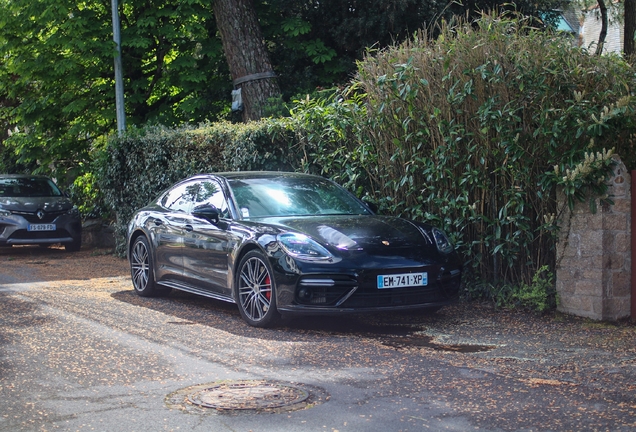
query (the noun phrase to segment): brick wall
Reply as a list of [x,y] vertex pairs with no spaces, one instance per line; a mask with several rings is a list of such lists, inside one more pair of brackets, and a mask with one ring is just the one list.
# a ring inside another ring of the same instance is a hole
[[[631,288],[631,222],[630,218],[631,208],[630,177],[623,163],[619,162],[614,170],[614,175],[609,184],[608,194],[615,205],[599,207],[596,213],[591,213],[588,202],[578,203],[571,214],[567,209],[561,221],[561,231],[558,244],[556,282],[560,303],[558,309],[563,312],[599,320],[613,321],[630,316]],[[559,205],[564,198],[561,196]]]

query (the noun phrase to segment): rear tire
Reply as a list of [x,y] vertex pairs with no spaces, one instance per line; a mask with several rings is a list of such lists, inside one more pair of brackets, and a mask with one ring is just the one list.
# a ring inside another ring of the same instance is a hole
[[236,298],[241,316],[251,326],[264,328],[272,326],[279,321],[281,317],[277,309],[275,282],[273,276],[273,272],[268,261],[260,251],[250,251],[241,260],[238,269],[235,287],[236,291]]
[[134,289],[137,295],[144,297],[152,297],[169,294],[170,288],[157,287],[154,279],[154,266],[151,258],[149,242],[145,236],[139,236],[134,242],[130,252],[130,257],[131,275]]

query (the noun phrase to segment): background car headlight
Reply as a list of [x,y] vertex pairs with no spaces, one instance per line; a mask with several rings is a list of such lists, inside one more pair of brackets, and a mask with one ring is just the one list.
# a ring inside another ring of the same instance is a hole
[[77,206],[74,206],[66,212],[66,214],[74,216],[79,216],[79,210]]
[[451,253],[454,249],[454,247],[444,232],[437,228],[433,228],[432,231],[435,241],[437,247],[439,251],[446,254]]
[[277,239],[286,253],[292,257],[301,261],[332,261],[334,257],[331,253],[317,242],[302,234],[288,233],[277,235]]

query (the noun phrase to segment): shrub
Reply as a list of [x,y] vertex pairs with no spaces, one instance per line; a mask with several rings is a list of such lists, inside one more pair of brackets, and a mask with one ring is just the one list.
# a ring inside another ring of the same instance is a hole
[[[617,56],[593,56],[573,46],[571,40],[555,33],[531,28],[525,20],[485,14],[478,22],[442,27],[439,38],[432,40],[423,32],[404,44],[370,55],[359,66],[358,83],[366,92],[367,134],[362,140],[364,152],[376,155],[372,166],[366,168],[373,191],[390,212],[440,225],[448,231],[466,258],[474,278],[492,286],[530,284],[537,271],[545,266],[554,269],[556,233],[559,213],[556,202],[556,186],[563,186],[570,203],[587,197],[590,192],[602,195],[607,188],[603,182],[611,166],[610,149],[614,147],[628,164],[633,163],[634,100],[629,91],[636,84],[631,66]],[[605,155],[586,166],[584,161],[593,154]],[[585,173],[576,169],[581,163],[591,170]],[[568,177],[567,170],[578,175]]]
[[86,172],[76,178],[69,188],[69,193],[72,200],[77,207],[83,219],[94,218],[107,218],[110,212],[105,204],[103,195],[97,183],[97,176],[92,172]]
[[99,156],[98,168],[99,186],[104,193],[104,200],[116,217],[117,249],[120,253],[124,252],[126,225],[133,212],[146,204],[163,190],[179,180],[198,173],[243,170],[272,170],[284,168],[290,169],[290,155],[285,150],[289,136],[282,126],[263,122],[235,125],[225,122],[215,124],[171,129],[160,126],[151,126],[141,129],[131,129],[121,137],[112,137],[107,147]]

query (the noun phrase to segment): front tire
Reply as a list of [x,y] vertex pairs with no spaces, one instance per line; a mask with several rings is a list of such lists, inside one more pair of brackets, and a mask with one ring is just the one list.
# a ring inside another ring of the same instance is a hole
[[243,319],[251,326],[264,328],[273,326],[280,318],[276,304],[276,293],[275,282],[273,276],[273,272],[267,260],[260,251],[250,251],[241,260],[238,269],[236,285],[236,297],[240,313]]
[[137,295],[144,297],[152,297],[166,294],[171,290],[164,288],[158,288],[154,280],[154,268],[150,253],[149,242],[145,236],[139,236],[134,242],[130,252],[130,257],[131,275],[134,289]]

